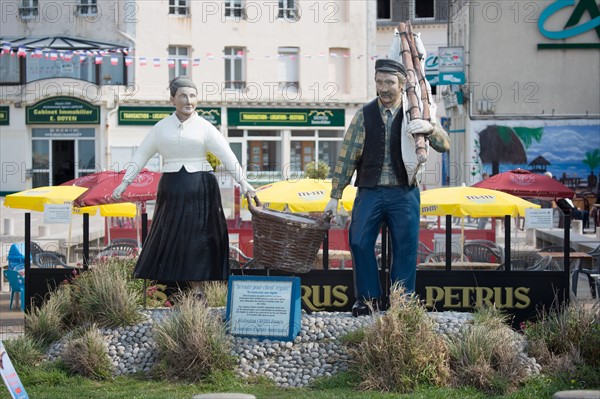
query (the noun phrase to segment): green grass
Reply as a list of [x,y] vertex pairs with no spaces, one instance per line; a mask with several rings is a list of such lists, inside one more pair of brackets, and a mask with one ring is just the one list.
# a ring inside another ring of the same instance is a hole
[[232,392],[253,394],[258,399],[386,399],[476,399],[498,398],[519,399],[538,399],[551,398],[552,394],[560,390],[575,389],[583,389],[565,378],[536,377],[530,380],[518,391],[506,396],[492,396],[472,388],[446,388],[418,387],[412,392],[406,394],[384,393],[356,390],[358,377],[350,373],[341,373],[331,378],[317,380],[310,388],[299,388],[283,389],[264,379],[244,380],[236,377],[230,373],[216,373],[202,383],[193,384],[181,382],[173,382],[149,380],[144,377],[118,377],[110,381],[96,381],[80,377],[72,377],[56,362],[55,364],[20,370],[19,374],[27,392],[31,398],[42,399],[160,399],[188,399],[197,394],[213,392]]

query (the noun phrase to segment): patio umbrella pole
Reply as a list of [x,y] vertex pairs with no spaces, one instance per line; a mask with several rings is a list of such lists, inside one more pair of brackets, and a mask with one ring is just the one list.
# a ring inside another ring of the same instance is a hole
[[25,243],[24,253],[25,259],[24,258],[25,270],[25,293],[22,298],[18,298],[22,301],[25,301],[25,307],[26,313],[30,313],[31,283],[30,273],[31,261],[31,228],[30,221],[31,213],[25,213],[24,239]]
[[[142,230],[141,241],[142,247],[145,243],[145,242],[147,235],[147,229],[148,217],[145,206],[145,202],[142,206],[141,220],[142,224],[141,229]],[[147,293],[147,279],[144,279],[143,299],[143,303],[144,309],[146,309]],[[136,225],[136,229],[139,233],[139,231]]]
[[83,269],[87,271],[89,264],[89,214],[85,213],[83,215]]
[[511,235],[511,216],[509,215],[505,215],[505,262],[505,269],[506,271],[510,271],[510,257]]
[[564,300],[567,305],[570,299],[570,293],[571,289],[570,284],[570,239],[571,217],[571,212],[564,212],[564,251],[563,255],[564,259],[563,263],[564,265],[565,285],[567,289]]
[[445,250],[446,254],[446,271],[450,271],[451,270],[452,242],[452,215],[446,215],[446,246]]

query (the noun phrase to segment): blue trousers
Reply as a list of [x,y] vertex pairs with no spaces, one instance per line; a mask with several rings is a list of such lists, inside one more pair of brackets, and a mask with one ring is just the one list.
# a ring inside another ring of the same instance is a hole
[[375,245],[381,226],[385,223],[391,235],[392,258],[391,275],[392,285],[396,282],[402,284],[407,292],[414,292],[416,277],[416,258],[419,230],[420,190],[416,187],[377,187],[373,188],[359,188],[353,207],[351,224],[349,230],[349,239],[353,262],[353,268],[356,299],[382,297],[382,291],[375,252]]

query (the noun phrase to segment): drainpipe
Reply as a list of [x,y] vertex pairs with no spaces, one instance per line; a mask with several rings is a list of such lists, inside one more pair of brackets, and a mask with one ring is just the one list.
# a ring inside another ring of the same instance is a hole
[[106,138],[106,142],[105,155],[107,168],[105,169],[110,169],[112,158],[111,160],[110,144],[109,146],[110,140],[110,121],[112,117],[118,110],[118,105],[115,104],[115,107],[107,113],[105,123]]

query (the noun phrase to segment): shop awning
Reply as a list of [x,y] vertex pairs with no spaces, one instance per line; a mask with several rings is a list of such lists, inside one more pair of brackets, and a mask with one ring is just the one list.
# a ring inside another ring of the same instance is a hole
[[11,48],[16,48],[23,47],[27,49],[39,49],[64,50],[106,50],[127,48],[130,46],[126,44],[118,44],[65,36],[49,36],[36,38],[30,37],[0,37],[0,42],[3,44],[9,44]]

